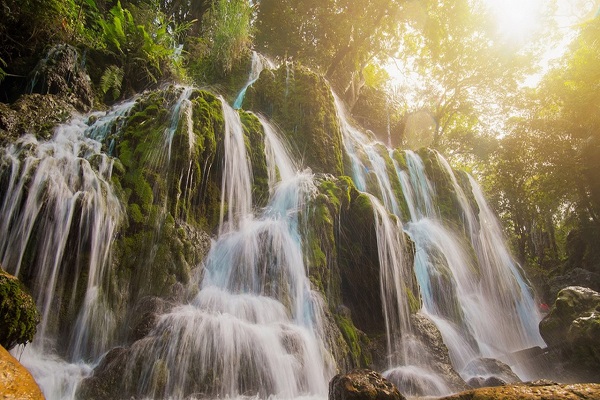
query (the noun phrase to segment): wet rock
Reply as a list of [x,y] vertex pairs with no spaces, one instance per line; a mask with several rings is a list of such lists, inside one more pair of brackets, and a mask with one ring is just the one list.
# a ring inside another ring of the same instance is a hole
[[488,378],[484,378],[479,376],[471,378],[467,381],[468,385],[474,388],[493,387],[502,386],[508,383],[503,380],[494,376]]
[[173,304],[161,298],[153,296],[145,296],[136,305],[129,320],[130,331],[129,336],[130,340],[135,341],[141,339],[145,336],[155,327],[159,317],[173,308]]
[[374,371],[366,369],[357,369],[345,374],[338,374],[330,381],[329,388],[329,400],[348,400],[352,399],[369,400],[404,400],[405,398],[393,384],[387,380],[380,374]]
[[40,400],[45,398],[34,379],[27,369],[20,364],[6,349],[0,346],[0,399]]
[[55,94],[64,99],[78,110],[84,112],[90,110],[93,105],[93,93],[91,81],[83,66],[83,62],[76,48],[65,44],[60,44],[51,48],[43,59],[39,61],[31,74],[31,91],[36,93],[45,94]]
[[540,333],[548,345],[560,353],[561,363],[568,370],[572,370],[583,379],[600,382],[600,338],[600,293],[587,288],[573,286],[564,289],[560,292],[550,312],[540,323]]
[[588,288],[573,286],[561,290],[550,312],[540,323],[540,333],[548,345],[561,345],[579,331],[586,320],[593,320],[598,318],[597,313],[600,309],[600,293]]
[[475,388],[500,386],[509,383],[517,383],[522,381],[512,370],[508,365],[498,360],[489,358],[480,358],[471,361],[463,370],[464,375],[471,376],[473,377],[466,382],[471,386]]
[[420,352],[419,356],[425,359],[425,362],[428,367],[442,377],[447,387],[452,391],[458,391],[467,389],[466,384],[452,365],[447,347],[444,343],[440,332],[436,325],[425,315],[418,313],[411,316],[411,322],[414,328],[415,335],[419,341],[428,350]]
[[495,387],[487,387],[466,391],[439,399],[440,400],[487,400],[492,399],[515,400],[567,399],[565,400],[600,399],[600,384],[561,384],[545,381],[536,381],[538,382],[520,383]]
[[18,279],[0,269],[0,345],[9,350],[19,344],[25,344],[32,341],[37,329],[37,325],[40,320],[40,316],[33,299],[22,285]]
[[78,399],[94,400],[115,399],[124,399],[129,398],[127,391],[122,386],[123,379],[128,373],[127,368],[131,352],[129,349],[118,347],[109,351],[94,370],[92,375],[81,382],[77,390],[75,398]]

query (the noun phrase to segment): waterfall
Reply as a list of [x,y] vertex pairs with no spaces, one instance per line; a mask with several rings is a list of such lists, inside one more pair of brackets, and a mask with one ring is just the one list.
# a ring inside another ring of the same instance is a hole
[[220,97],[225,123],[224,150],[224,161],[223,166],[221,207],[220,214],[219,235],[231,230],[237,229],[247,218],[251,218],[252,202],[251,190],[252,182],[252,172],[249,160],[246,154],[246,146],[244,136],[243,127],[238,113],[226,103],[224,99]]
[[[103,289],[109,279],[110,251],[112,242],[123,213],[121,203],[110,183],[114,161],[101,151],[101,143],[91,138],[107,134],[133,106],[133,101],[116,106],[111,112],[93,114],[96,120],[90,127],[86,123],[87,117],[77,116],[68,123],[58,126],[51,140],[41,142],[31,135],[25,135],[4,150],[0,165],[0,175],[5,184],[0,200],[0,228],[5,234],[0,236],[0,259],[3,267],[12,274],[32,277],[31,290],[42,316],[34,344],[27,347],[21,360],[41,383],[47,382],[47,397],[60,397],[55,393],[72,392],[77,381],[90,370],[80,361],[95,359],[113,345],[116,322]],[[60,313],[76,317],[76,323],[67,330],[60,326]],[[70,364],[53,355],[55,349],[66,350],[70,359],[79,364]]]
[[244,86],[240,91],[237,96],[233,104],[233,109],[240,109],[242,105],[247,89],[258,79],[262,70],[266,68],[273,69],[274,67],[273,63],[268,59],[264,56],[260,54],[253,50],[251,60],[251,68],[248,80]]
[[[223,204],[227,202],[229,213],[204,263],[204,273],[198,294],[190,304],[180,306],[160,317],[157,325],[147,337],[134,345],[130,370],[134,371],[136,365],[143,365],[136,392],[157,398],[179,398],[187,396],[200,384],[210,388],[210,395],[220,397],[253,394],[289,398],[304,395],[324,395],[327,391],[327,383],[333,374],[332,363],[324,343],[322,301],[317,293],[311,290],[302,250],[302,234],[298,219],[316,190],[311,171],[298,171],[272,127],[262,118],[272,194],[268,204],[255,219],[252,214],[251,195],[251,171],[243,143],[243,129],[237,112],[222,101],[225,118],[225,136],[223,189]],[[160,376],[164,377],[161,385],[157,384]]]
[[[503,239],[499,225],[473,178],[469,177],[469,187],[463,189],[446,160],[438,153],[434,153],[434,159],[449,182],[462,220],[463,229],[459,231],[444,222],[436,206],[438,201],[435,185],[429,180],[423,160],[414,152],[407,150],[402,153],[406,164],[401,167],[392,150],[370,138],[350,123],[340,101],[336,96],[336,101],[345,150],[350,161],[349,170],[358,189],[372,193],[372,205],[377,210],[376,222],[388,220],[387,212],[405,220],[403,224],[397,223],[395,235],[383,234],[379,225],[377,238],[379,249],[382,285],[382,300],[386,324],[389,356],[393,363],[385,374],[409,394],[414,386],[423,386],[429,395],[441,395],[450,391],[423,362],[415,348],[421,348],[413,340],[408,322],[393,325],[389,322],[397,318],[409,320],[408,311],[398,314],[399,306],[391,314],[388,306],[396,301],[400,304],[410,278],[401,261],[389,264],[384,255],[391,245],[390,236],[400,237],[402,228],[414,242],[415,252],[413,269],[423,302],[421,313],[428,315],[440,331],[449,350],[454,367],[468,379],[468,372],[462,369],[473,359],[479,357],[492,357],[504,359],[512,352],[543,343],[536,328],[540,319],[534,303],[532,293],[516,263],[512,258]],[[408,215],[402,216],[394,182],[398,183]],[[477,215],[464,190],[470,190],[480,211]],[[426,381],[415,382],[417,374]],[[388,159],[393,166],[393,174],[390,170]],[[395,356],[399,351],[403,357]]]
[[[445,225],[437,211],[431,209],[430,205],[436,194],[432,184],[425,176],[423,164],[414,153],[406,151],[409,180],[403,179],[405,199],[413,211],[407,229],[416,246],[415,269],[424,303],[424,311],[430,315],[440,330],[448,347],[455,367],[459,372],[475,357],[489,357],[505,359],[509,353],[543,343],[536,328],[540,319],[531,292],[504,242],[499,225],[474,179],[469,176],[469,188],[480,211],[477,215],[448,163],[438,152],[435,158],[451,184],[462,214],[464,230],[462,235]],[[470,253],[469,247],[474,250],[474,255]]]
[[[264,133],[264,156],[269,197],[263,209],[253,204],[252,193],[255,184],[248,149],[250,141],[238,111],[247,88],[256,80],[266,61],[254,52],[251,75],[232,108],[220,97],[224,128],[220,138],[220,121],[209,133],[221,165],[219,173],[197,172],[191,168],[202,136],[193,127],[197,97],[192,98],[193,88],[179,87],[156,137],[141,164],[155,186],[177,178],[176,190],[152,200],[159,208],[151,220],[158,223],[148,241],[155,240],[169,212],[167,194],[190,205],[200,201],[188,184],[200,179],[221,179],[221,197],[210,198],[219,209],[219,223],[209,251],[187,289],[188,298],[174,300],[147,333],[124,350],[121,389],[140,398],[248,397],[296,398],[302,396],[324,397],[336,367],[326,330],[326,305],[320,294],[311,287],[305,247],[311,204],[319,195],[318,178],[295,162],[278,132],[264,116],[256,116]],[[508,360],[512,352],[543,343],[537,329],[539,318],[530,287],[505,244],[501,228],[474,178],[455,173],[441,154],[392,150],[352,124],[340,100],[334,95],[349,174],[359,190],[370,200],[376,237],[387,351],[385,374],[407,394],[443,395],[451,391],[446,380],[428,364],[428,350],[412,323],[416,309],[436,324],[449,350],[454,367],[468,380],[467,363],[481,356]],[[135,98],[106,112],[74,117],[69,123],[58,126],[52,139],[45,142],[27,134],[3,150],[0,160],[0,230],[10,233],[0,237],[0,262],[9,272],[27,278],[42,315],[35,343],[24,350],[22,360],[43,388],[47,398],[73,399],[78,381],[88,376],[107,351],[120,344],[113,296],[126,295],[107,292],[119,288],[111,263],[111,248],[126,210],[113,185],[114,150],[126,127],[124,122],[139,99]],[[143,265],[155,254],[142,254]],[[450,212],[457,218],[444,220]],[[75,321],[64,327],[63,320]],[[528,371],[517,371],[525,378]]]

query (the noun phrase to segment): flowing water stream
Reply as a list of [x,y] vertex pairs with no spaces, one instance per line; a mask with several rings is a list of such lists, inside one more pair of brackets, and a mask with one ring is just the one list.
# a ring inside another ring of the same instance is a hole
[[[421,313],[428,315],[438,327],[449,350],[454,367],[467,380],[471,373],[465,369],[469,362],[482,356],[508,360],[510,353],[530,347],[544,344],[537,329],[540,318],[530,288],[504,242],[500,227],[476,182],[470,176],[466,189],[461,186],[447,162],[438,152],[434,158],[449,181],[462,215],[462,228],[446,224],[436,206],[436,189],[428,177],[422,160],[416,153],[409,150],[404,151],[405,169],[401,168],[392,151],[351,125],[340,101],[336,99],[345,147],[350,159],[353,179],[358,189],[376,194],[385,206],[383,211],[379,199],[371,199],[379,220],[388,220],[387,224],[392,224],[392,215],[403,220],[404,225],[397,223],[397,230],[403,229],[415,244],[415,255],[413,267],[423,302]],[[419,347],[411,340],[401,340],[402,336],[411,337],[410,328],[398,324],[396,329],[388,329],[388,351],[392,357],[399,352],[410,355],[399,358],[390,357],[392,364],[386,374],[409,394],[416,375],[420,379],[429,376],[425,394],[440,395],[448,392],[448,388],[421,361],[406,345]],[[391,236],[378,231],[378,242],[382,275],[384,314],[387,320],[408,320],[407,310],[394,305],[402,302],[405,291],[402,286],[391,286],[385,282],[395,273],[402,282],[408,282],[407,267],[401,259],[387,265],[386,257],[381,254],[398,241]],[[399,184],[408,215],[402,215],[392,183],[395,179]],[[475,199],[477,212],[469,201],[465,190],[469,190]],[[395,167],[392,174],[388,166],[390,162]],[[520,371],[524,379],[528,371]],[[386,164],[386,155],[390,161]]]

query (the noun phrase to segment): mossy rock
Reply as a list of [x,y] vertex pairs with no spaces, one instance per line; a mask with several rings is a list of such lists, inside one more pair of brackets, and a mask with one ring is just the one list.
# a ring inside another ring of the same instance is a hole
[[374,212],[369,197],[359,192],[353,185],[350,189],[350,201],[347,209],[342,209],[338,247],[339,251],[339,263],[341,282],[342,302],[351,310],[354,323],[358,328],[368,334],[381,332],[385,331],[384,317],[382,312],[379,259]]
[[69,120],[75,111],[74,107],[65,100],[58,96],[49,94],[44,95],[38,94],[22,95],[15,103],[8,105],[0,103],[0,145],[5,145],[15,140],[26,133],[34,133],[38,139],[48,139],[52,137],[55,128],[59,123],[63,123]]
[[[126,291],[130,304],[145,295],[171,297],[174,289],[189,282],[192,269],[201,262],[208,250],[209,237],[207,233],[216,229],[219,220],[221,169],[217,162],[222,145],[224,126],[221,101],[214,95],[203,90],[171,87],[164,89],[145,93],[136,103],[122,125],[122,131],[115,146],[122,170],[112,181],[121,188],[123,202],[127,204],[127,218],[115,246],[115,259],[120,283],[129,286]],[[184,90],[188,91],[189,97],[178,104]]]
[[600,312],[600,294],[588,288],[572,286],[561,290],[550,312],[540,323],[540,334],[549,346],[559,346],[565,348],[565,356],[581,367],[594,367],[597,371],[600,366]]
[[244,104],[246,109],[252,110],[266,115],[282,129],[289,141],[301,156],[305,167],[309,167],[315,172],[329,173],[338,176],[343,174],[342,153],[342,139],[333,97],[330,88],[324,78],[308,69],[295,64],[282,65],[278,70],[263,72],[257,82],[248,89]]
[[370,366],[372,363],[372,356],[369,350],[369,346],[370,342],[368,336],[364,333],[356,328],[349,315],[345,315],[342,313],[334,316],[337,325],[344,339],[348,346],[351,365],[354,368],[362,368]]
[[40,316],[33,299],[17,278],[0,269],[0,345],[6,349],[9,350],[18,345],[24,345],[32,341],[36,332],[38,323],[40,322]]
[[246,150],[252,166],[253,181],[252,190],[253,204],[258,207],[262,207],[266,206],[269,195],[269,181],[266,162],[264,140],[264,130],[259,120],[254,114],[242,111],[240,111],[240,119],[244,129]]

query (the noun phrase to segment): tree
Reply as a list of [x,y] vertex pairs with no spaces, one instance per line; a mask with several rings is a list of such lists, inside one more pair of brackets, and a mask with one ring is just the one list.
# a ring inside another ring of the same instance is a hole
[[[544,257],[555,253],[555,258],[565,259],[569,253],[567,237],[570,232],[583,232],[583,241],[588,243],[588,250],[577,258],[585,266],[592,268],[600,262],[600,255],[592,244],[600,235],[600,177],[597,172],[600,168],[600,66],[600,17],[580,26],[579,33],[567,52],[554,69],[544,77],[539,87],[531,90],[521,98],[521,112],[509,122],[506,136],[501,139],[490,168],[488,178],[489,187],[493,187],[502,214],[517,239],[519,251],[523,258],[542,262]],[[543,232],[549,240],[545,243],[538,243]]]
[[363,2],[344,0],[303,1],[299,0],[260,0],[256,22],[256,44],[259,50],[273,57],[282,59],[286,58],[303,63],[322,72],[340,92],[348,89],[353,80],[358,81],[359,74],[375,56],[388,52],[395,44],[399,33],[397,20],[401,11],[402,0],[370,0]]
[[432,145],[451,155],[462,152],[468,153],[476,150],[476,146],[485,142],[498,133],[503,117],[509,113],[508,106],[515,104],[514,97],[518,92],[518,85],[534,68],[535,53],[536,47],[530,43],[526,46],[506,39],[500,35],[490,11],[482,1],[459,0],[454,1],[429,0],[411,4],[412,9],[406,11],[405,28],[399,51],[395,56],[404,74],[418,76],[419,85],[403,88],[419,101],[408,112],[427,110],[436,122]]

